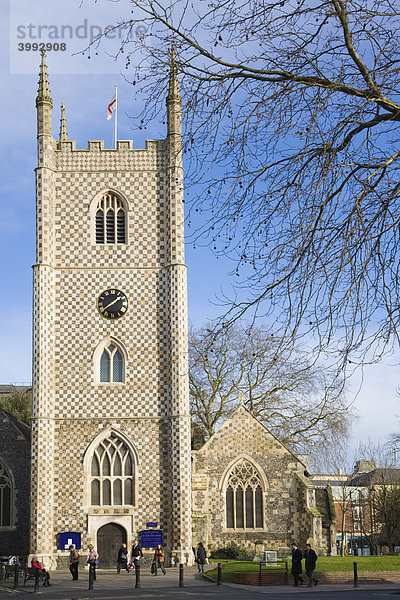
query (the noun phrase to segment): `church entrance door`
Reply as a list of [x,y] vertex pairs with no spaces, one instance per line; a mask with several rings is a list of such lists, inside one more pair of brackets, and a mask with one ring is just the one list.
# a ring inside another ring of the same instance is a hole
[[121,526],[114,523],[109,523],[100,528],[97,533],[97,549],[99,556],[99,560],[100,568],[108,569],[115,568],[116,570],[116,563],[119,549],[122,543],[126,543],[127,539],[125,529]]

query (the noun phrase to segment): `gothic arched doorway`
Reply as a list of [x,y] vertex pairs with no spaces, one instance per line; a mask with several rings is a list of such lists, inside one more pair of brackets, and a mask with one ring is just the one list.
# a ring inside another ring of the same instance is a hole
[[126,543],[127,539],[125,529],[121,526],[114,523],[109,523],[100,528],[97,533],[97,550],[99,554],[99,560],[100,568],[109,569],[116,567],[118,551],[122,543]]

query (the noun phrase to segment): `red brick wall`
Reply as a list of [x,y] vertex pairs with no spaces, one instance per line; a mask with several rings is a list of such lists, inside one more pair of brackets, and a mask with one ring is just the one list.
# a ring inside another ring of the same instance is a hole
[[[259,573],[232,572],[232,582],[237,584],[252,585],[259,585]],[[285,573],[272,573],[262,572],[262,579],[261,581],[262,585],[285,585],[288,583],[287,578]]]
[[[360,584],[395,583],[400,583],[400,572],[380,571],[382,572],[359,574],[358,581]],[[314,576],[320,583],[325,584],[345,583],[345,584],[353,585],[353,572],[325,572],[321,573],[315,571]],[[237,584],[248,585],[259,585],[259,573],[232,572],[232,582]],[[289,574],[289,581],[287,581],[284,573],[271,573],[263,572],[261,585],[285,585],[292,582],[292,578]],[[302,575],[306,580],[306,574]]]

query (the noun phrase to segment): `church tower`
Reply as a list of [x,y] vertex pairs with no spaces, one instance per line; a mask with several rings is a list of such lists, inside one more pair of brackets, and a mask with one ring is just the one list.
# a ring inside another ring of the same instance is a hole
[[52,104],[44,53],[41,61],[37,108],[38,165],[36,171],[37,229],[37,256],[34,268],[33,335],[33,378],[31,552],[53,567],[67,565],[67,551],[61,541],[80,538],[83,552],[91,541],[99,550],[101,567],[115,562],[115,548],[122,542],[129,544],[150,526],[161,531],[167,554],[178,562],[192,562],[191,518],[190,435],[187,347],[187,291],[184,252],[183,182],[181,145],[181,101],[173,53],[167,101],[167,139],[147,141],[145,149],[133,149],[131,141],[118,141],[116,150],[105,149],[103,141],[88,141],[88,149],[77,149],[74,141],[68,139],[64,104],[62,108],[59,140],[52,139]]

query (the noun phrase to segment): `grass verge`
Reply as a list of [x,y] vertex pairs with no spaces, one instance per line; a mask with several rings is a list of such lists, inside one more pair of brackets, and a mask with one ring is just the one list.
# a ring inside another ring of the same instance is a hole
[[[359,574],[366,572],[393,571],[400,571],[400,556],[372,556],[368,557],[360,556],[356,557],[350,556],[344,557],[320,557],[318,558],[316,571],[320,572],[333,571],[353,571],[353,563],[357,561]],[[228,583],[232,581],[232,572],[259,572],[259,564],[254,562],[226,560],[213,560],[209,562],[216,563],[220,562],[222,565],[222,580]],[[217,576],[217,568],[207,571],[207,576],[216,582]],[[290,574],[291,565],[291,561],[288,559],[288,569]],[[263,567],[266,571],[269,567]]]

